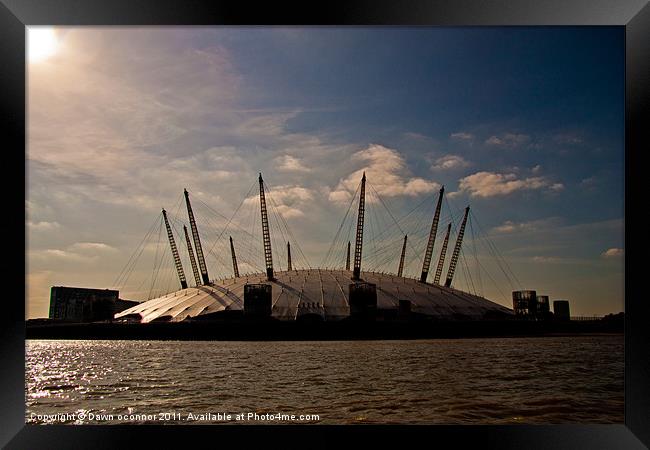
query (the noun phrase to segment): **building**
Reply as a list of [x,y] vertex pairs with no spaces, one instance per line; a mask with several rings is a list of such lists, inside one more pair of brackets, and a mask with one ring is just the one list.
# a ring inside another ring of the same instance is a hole
[[536,313],[538,320],[549,320],[551,316],[549,296],[545,295],[536,295],[536,309],[537,309]]
[[513,305],[513,309],[516,316],[530,318],[535,318],[537,311],[537,295],[535,290],[512,291]]
[[119,291],[106,289],[97,289],[73,287],[59,286],[53,286],[51,289],[50,308],[49,317],[51,319],[85,322],[111,320],[115,314],[138,304],[137,302],[119,299]]
[[536,297],[537,309],[538,314],[542,315],[546,314],[551,311],[550,310],[549,297],[545,295],[537,295]]
[[558,321],[570,321],[570,313],[569,302],[566,300],[555,300],[553,303],[554,319]]

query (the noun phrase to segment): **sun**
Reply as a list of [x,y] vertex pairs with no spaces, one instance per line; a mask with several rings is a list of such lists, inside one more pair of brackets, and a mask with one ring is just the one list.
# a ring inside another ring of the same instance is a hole
[[28,39],[28,48],[27,57],[30,62],[37,62],[42,61],[53,55],[57,51],[58,42],[57,35],[53,28],[33,27],[35,28],[28,28],[27,41]]

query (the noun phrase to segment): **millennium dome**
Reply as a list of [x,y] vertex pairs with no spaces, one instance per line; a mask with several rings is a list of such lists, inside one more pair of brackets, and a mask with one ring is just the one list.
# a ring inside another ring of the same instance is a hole
[[[190,318],[232,310],[242,311],[244,303],[244,285],[249,284],[269,283],[272,287],[272,317],[282,320],[295,320],[306,314],[321,316],[323,320],[341,320],[350,315],[348,286],[351,282],[351,271],[311,269],[276,272],[274,281],[268,281],[265,274],[226,279],[207,285],[183,289],[142,303],[115,315],[116,319],[127,317],[139,317],[141,322],[162,321],[182,321]],[[361,280],[376,284],[377,310],[398,310],[400,300],[410,300],[412,312],[435,317],[441,319],[461,318],[479,321],[492,313],[512,314],[511,310],[484,298],[444,286],[422,283],[417,280],[388,274],[361,272]]]
[[230,243],[234,277],[217,280],[210,280],[194,215],[187,190],[184,191],[192,238],[184,226],[185,238],[195,282],[195,287],[189,287],[166,211],[162,210],[170,247],[181,286],[180,290],[145,301],[113,316],[118,320],[135,320],[143,323],[156,322],[180,322],[190,320],[206,320],[239,315],[263,316],[284,321],[299,320],[305,318],[327,321],[337,321],[372,311],[367,317],[415,317],[445,320],[479,320],[512,315],[512,310],[480,296],[453,288],[452,283],[461,247],[469,210],[467,206],[446,271],[446,277],[442,277],[450,234],[451,222],[447,228],[432,283],[427,281],[437,232],[444,187],[440,191],[419,279],[402,276],[407,240],[405,235],[397,274],[361,270],[362,258],[366,179],[365,172],[361,181],[352,266],[351,242],[347,244],[347,261],[344,269],[316,268],[292,270],[290,243],[287,243],[288,266],[286,271],[274,270],[264,184],[260,173],[259,179],[262,233],[266,272],[240,275],[232,237]]

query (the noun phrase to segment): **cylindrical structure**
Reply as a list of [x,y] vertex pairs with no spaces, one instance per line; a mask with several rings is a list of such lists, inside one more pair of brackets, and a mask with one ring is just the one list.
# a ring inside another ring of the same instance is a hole
[[515,315],[525,317],[534,317],[536,313],[537,296],[535,290],[523,290],[519,291],[512,291],[513,304],[513,308]]
[[547,316],[550,311],[549,296],[545,295],[538,295],[536,296],[537,302],[537,313],[540,318],[543,318]]
[[566,300],[554,300],[553,303],[554,320],[561,321],[570,321],[570,313],[569,302]]

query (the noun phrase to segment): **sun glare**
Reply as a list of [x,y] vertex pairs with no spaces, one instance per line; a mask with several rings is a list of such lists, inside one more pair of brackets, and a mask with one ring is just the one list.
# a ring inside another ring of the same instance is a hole
[[31,62],[36,62],[45,60],[56,52],[58,42],[56,32],[51,28],[37,28],[28,28],[28,60]]

